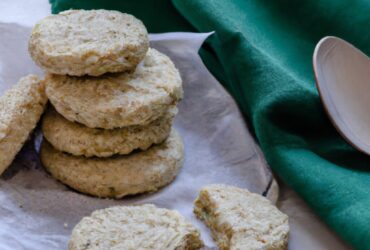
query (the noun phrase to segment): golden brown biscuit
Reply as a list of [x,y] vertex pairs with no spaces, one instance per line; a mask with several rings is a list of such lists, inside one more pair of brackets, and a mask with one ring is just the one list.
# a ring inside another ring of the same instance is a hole
[[168,57],[154,49],[149,49],[146,56],[133,73],[110,74],[99,77],[73,77],[58,75],[47,75],[45,79],[46,93],[50,101],[58,112],[67,119],[74,122],[78,122],[90,128],[99,128],[110,129],[135,125],[146,125],[157,119],[165,114],[170,106],[176,104],[182,97],[182,82],[178,71],[172,62]]
[[65,74],[77,76],[87,75],[98,76],[108,72],[120,72],[134,69],[139,62],[143,59],[147,51],[149,45],[147,31],[142,22],[131,15],[109,10],[68,10],[55,15],[48,16],[35,25],[32,31],[31,37],[29,41],[29,51],[34,61],[47,72],[65,75]]
[[118,206],[95,211],[89,216],[82,219],[74,228],[69,243],[69,250],[106,250],[110,249],[131,250],[137,249],[144,250],[193,250],[200,249],[203,245],[201,240],[199,231],[181,215],[176,211],[156,207],[152,205],[147,204],[139,206]]
[[218,184],[214,184],[202,188],[196,201],[194,211],[197,216],[211,229],[213,237],[221,250],[256,250],[263,249],[280,250],[287,249],[289,229],[288,216],[279,211],[269,200],[262,196],[257,194],[251,193],[247,190],[231,186]]
[[47,98],[44,92],[44,89],[38,77],[34,75],[30,75],[20,79],[18,83],[14,87],[7,91],[4,95],[0,97],[0,175],[11,164],[14,158],[21,148],[31,132],[36,126],[43,112],[47,102]]
[[145,126],[132,126],[108,130],[103,129],[89,128],[81,124],[70,122],[51,108],[47,111],[43,117],[42,125],[42,129],[44,136],[52,145],[55,149],[69,153],[78,156],[93,157],[91,156],[104,157],[109,157],[115,154],[128,154],[137,149],[146,150],[153,144],[157,144],[162,142],[168,137],[171,130],[172,122],[177,112],[177,108],[173,105],[165,115]]
[[147,192],[153,192],[173,181],[179,172],[182,166],[184,157],[184,152],[182,140],[179,134],[173,130],[167,140],[161,144],[152,147],[145,151],[141,151],[135,152],[129,155],[106,158],[89,158],[74,156],[58,151],[51,146],[48,142],[44,140],[41,149],[41,159],[44,166],[51,174],[51,175],[65,184],[81,192],[93,195],[99,197],[120,198],[124,196],[129,195]]

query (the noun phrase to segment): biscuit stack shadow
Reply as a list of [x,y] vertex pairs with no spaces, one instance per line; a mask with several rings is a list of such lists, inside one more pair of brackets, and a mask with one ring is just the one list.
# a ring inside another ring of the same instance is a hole
[[44,116],[42,123],[44,138],[40,154],[43,165],[51,175],[63,183],[81,192],[100,197],[119,198],[128,195],[155,191],[173,181],[179,172],[183,163],[184,150],[181,137],[172,127],[173,120],[178,111],[176,105],[182,98],[182,82],[178,71],[171,60],[165,55],[149,47],[148,36],[144,25],[133,16],[114,11],[100,10],[85,11],[81,10],[64,12],[45,18],[34,27],[29,44],[29,51],[35,62],[47,72],[44,81],[46,94],[51,104]]

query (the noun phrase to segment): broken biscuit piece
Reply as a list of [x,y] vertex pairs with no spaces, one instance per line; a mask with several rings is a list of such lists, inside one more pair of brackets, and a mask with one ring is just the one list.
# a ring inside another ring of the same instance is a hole
[[289,229],[288,216],[281,212],[267,199],[260,195],[252,193],[247,190],[231,186],[218,184],[214,184],[202,188],[195,202],[194,212],[198,218],[202,220],[212,231],[212,236],[221,250],[244,250],[265,249],[274,250],[287,249]]

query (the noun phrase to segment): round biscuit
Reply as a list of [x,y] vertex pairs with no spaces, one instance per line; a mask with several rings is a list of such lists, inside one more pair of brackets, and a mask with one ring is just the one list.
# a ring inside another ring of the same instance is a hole
[[52,176],[74,189],[84,193],[99,197],[120,198],[124,196],[147,192],[153,192],[173,181],[179,172],[183,163],[184,156],[184,152],[182,140],[180,136],[176,131],[172,130],[168,139],[161,144],[152,147],[145,151],[140,151],[124,156],[116,156],[109,158],[87,158],[80,156],[74,156],[56,150],[44,139],[41,149],[41,161],[46,169]]
[[80,76],[85,75],[98,76],[108,72],[121,72],[134,69],[139,62],[144,58],[149,46],[147,30],[141,21],[131,15],[109,10],[69,10],[58,14],[49,16],[37,23],[33,29],[29,42],[29,52],[34,61],[42,68],[46,71],[55,74]]
[[44,92],[44,89],[40,82],[39,78],[35,75],[30,75],[20,79],[17,84],[0,97],[0,175],[11,164],[15,156],[20,150],[31,132],[36,126],[43,112],[47,102],[47,98]]
[[135,125],[146,125],[164,115],[170,106],[176,104],[183,96],[182,81],[179,73],[172,62],[168,57],[154,49],[149,49],[146,56],[133,73],[108,74],[98,78],[94,77],[76,77],[48,74],[45,78],[46,93],[50,101],[58,112],[67,119],[74,122],[78,122],[90,128],[99,128],[110,129]]
[[173,105],[165,115],[145,126],[132,126],[108,130],[104,129],[89,128],[81,124],[69,121],[59,114],[53,108],[49,108],[43,117],[42,126],[43,135],[47,140],[55,149],[79,156],[91,157],[95,156],[100,157],[109,157],[116,154],[126,155],[137,149],[146,150],[153,144],[158,144],[163,142],[169,135],[173,120],[177,112],[177,108]]
[[69,243],[69,250],[81,250],[92,249],[96,250],[117,249],[127,250],[132,249],[151,250],[155,249],[168,250],[194,250],[199,249],[204,245],[200,238],[200,232],[189,222],[181,215],[177,211],[156,207],[150,204],[137,206],[120,206],[112,207],[95,211],[89,216],[82,219],[73,229]]

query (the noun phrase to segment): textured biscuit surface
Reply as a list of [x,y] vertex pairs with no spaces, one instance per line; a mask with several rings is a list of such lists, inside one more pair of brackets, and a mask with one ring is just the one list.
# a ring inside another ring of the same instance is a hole
[[170,59],[166,56],[154,49],[149,49],[146,56],[133,73],[108,74],[98,78],[94,77],[74,77],[48,74],[45,79],[46,93],[50,101],[58,112],[64,116],[68,120],[78,122],[88,127],[110,129],[121,127],[136,125],[146,125],[164,115],[170,105],[176,104],[182,97],[182,82],[178,71]]
[[99,10],[72,10],[49,16],[40,21],[33,29],[29,43],[29,51],[34,61],[41,67],[48,72],[56,74],[65,74],[78,76],[87,75],[98,76],[108,72],[119,72],[134,69],[139,62],[143,59],[147,51],[149,45],[147,32],[145,26],[137,19],[131,15],[122,13],[117,11]]
[[236,187],[215,184],[203,187],[195,203],[194,213],[211,229],[213,237],[216,241],[221,250],[230,250],[269,249],[274,250],[287,249],[289,229],[288,221],[288,217],[281,212],[264,197]]
[[203,244],[201,240],[199,231],[176,211],[156,207],[153,205],[147,204],[139,206],[117,206],[95,211],[89,217],[85,217],[74,227],[69,244],[69,250],[107,250],[111,249],[130,250],[191,250],[200,249]]
[[20,81],[11,89],[6,92],[0,99],[0,174],[10,165],[16,155],[22,147],[24,143],[27,139],[30,133],[35,127],[43,112],[47,102],[47,98],[37,76],[33,75],[29,75],[20,79]]
[[156,145],[145,151],[140,151],[124,156],[116,156],[109,158],[87,158],[80,156],[73,156],[56,150],[44,139],[41,150],[41,159],[44,166],[51,174],[51,175],[65,184],[81,192],[100,197],[120,198],[126,195],[155,191],[174,180],[180,170],[183,163],[184,153],[183,145],[181,137],[176,131],[172,130],[168,139],[161,144]]
[[128,154],[136,149],[147,150],[153,144],[157,144],[163,142],[168,136],[171,130],[172,122],[177,112],[177,107],[171,107],[167,113],[162,117],[145,126],[132,126],[108,130],[104,129],[89,128],[78,123],[70,122],[50,107],[43,117],[42,125],[42,129],[44,136],[47,140],[55,149],[79,156],[92,157],[92,156],[103,157],[108,157],[117,154]]

